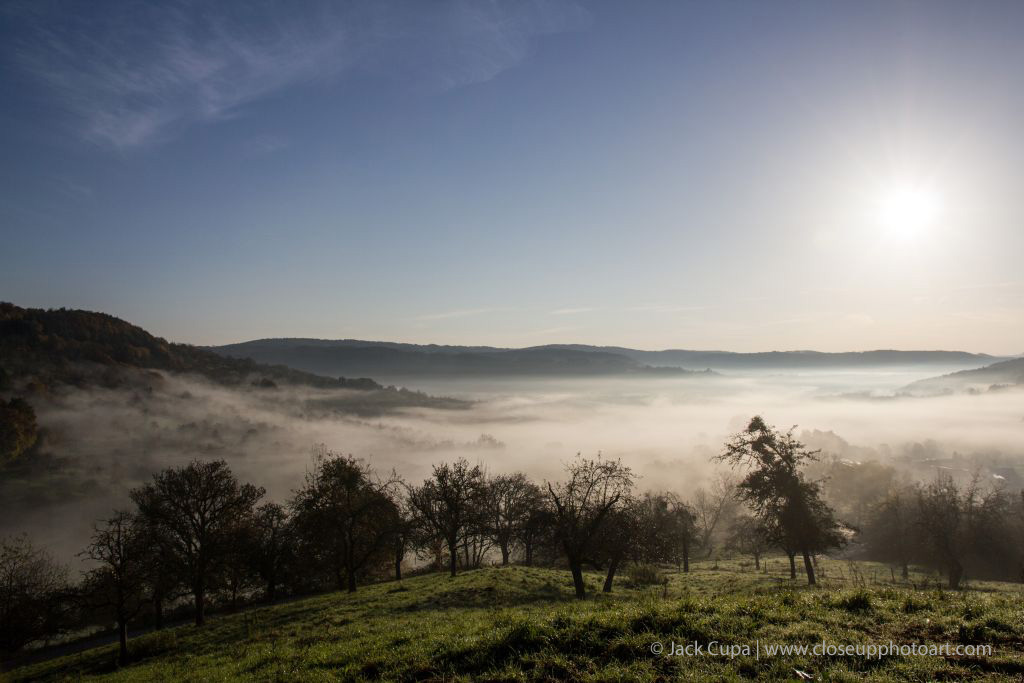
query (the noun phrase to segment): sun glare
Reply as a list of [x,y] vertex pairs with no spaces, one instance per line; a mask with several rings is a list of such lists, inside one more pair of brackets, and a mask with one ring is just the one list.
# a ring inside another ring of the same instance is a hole
[[912,185],[899,185],[891,187],[882,193],[877,202],[877,220],[889,236],[902,239],[912,238],[921,234],[937,220],[942,208],[941,197],[931,188]]

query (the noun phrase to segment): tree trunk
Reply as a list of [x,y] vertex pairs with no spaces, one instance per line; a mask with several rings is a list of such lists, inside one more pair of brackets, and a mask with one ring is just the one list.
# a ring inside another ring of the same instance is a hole
[[689,544],[684,541],[682,551],[683,555],[682,559],[683,561],[683,572],[688,574],[690,570],[689,563]]
[[787,551],[789,561],[790,569],[790,579],[795,581],[796,575],[795,552],[791,552]]
[[619,558],[613,558],[609,565],[608,571],[606,577],[603,588],[603,592],[610,593],[612,590],[613,580],[619,564]]
[[815,585],[816,583],[815,572],[812,560],[809,553],[805,550],[802,552],[804,563],[805,571],[807,575],[808,585]]
[[355,571],[350,569],[346,571],[347,587],[347,592],[352,593],[356,592],[356,576]]
[[754,553],[755,565],[755,570],[759,571],[761,567],[760,562],[760,554],[758,553]]
[[402,570],[401,568],[404,557],[404,550],[401,548],[397,548],[395,555],[395,578],[398,582],[402,580]]
[[963,568],[960,562],[955,558],[950,561],[948,578],[949,582],[949,589],[959,589],[963,574]]
[[457,543],[453,540],[448,542],[449,548],[449,568],[451,577],[455,577],[457,570],[458,552]]
[[902,564],[902,578],[905,582],[909,579],[909,569],[908,564],[905,560]]
[[163,628],[163,599],[161,595],[158,594],[153,597],[154,623],[154,630],[160,630]]
[[195,624],[197,627],[203,625],[205,621],[205,587],[200,580],[196,585],[194,589],[195,620]]
[[502,562],[502,566],[507,566],[509,563],[510,550],[509,549],[509,544],[506,542],[501,545]]
[[266,590],[267,600],[271,602],[275,600],[276,594],[276,579],[270,579],[267,583]]
[[119,616],[118,621],[119,651],[118,660],[119,664],[123,666],[127,664],[128,659],[127,638],[127,621],[123,616]]
[[524,554],[525,552],[524,562],[526,566],[532,566],[533,558],[533,543],[524,543]]
[[575,594],[578,599],[585,599],[585,586],[581,564],[576,561],[570,560],[570,567],[572,574],[575,590]]

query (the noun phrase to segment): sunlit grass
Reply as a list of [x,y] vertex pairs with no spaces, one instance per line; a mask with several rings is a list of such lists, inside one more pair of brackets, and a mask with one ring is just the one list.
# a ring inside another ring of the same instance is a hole
[[[633,586],[625,576],[611,595],[598,593],[603,576],[588,573],[589,599],[575,601],[568,571],[520,567],[482,569],[463,573],[453,580],[439,573],[365,587],[355,594],[335,593],[212,619],[205,628],[182,627],[132,640],[134,664],[117,670],[114,647],[107,647],[13,671],[13,679],[82,680],[99,677],[128,681],[227,680],[581,680],[585,681],[726,680],[745,678],[793,679],[795,667],[826,680],[1020,680],[1024,667],[1024,612],[1020,585],[973,582],[967,591],[949,592],[921,573],[902,583],[883,565],[822,560],[820,586],[807,588],[802,575],[790,582],[785,558],[772,557],[765,572],[756,572],[748,561],[700,561],[685,575],[666,568],[667,585]],[[819,643],[942,642],[992,644],[996,654],[988,658],[890,657],[880,661],[845,657],[781,657],[773,659],[654,656],[649,649],[653,641],[751,643],[755,640],[778,643]]]

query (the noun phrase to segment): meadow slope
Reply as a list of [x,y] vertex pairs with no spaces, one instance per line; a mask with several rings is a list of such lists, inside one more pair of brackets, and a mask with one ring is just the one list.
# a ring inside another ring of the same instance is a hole
[[[741,561],[698,561],[688,575],[665,568],[663,584],[640,584],[623,575],[612,594],[599,594],[600,574],[586,576],[591,595],[583,603],[573,599],[569,572],[517,566],[466,571],[453,579],[437,573],[363,587],[355,594],[333,593],[214,618],[201,630],[187,625],[132,640],[133,664],[117,669],[115,647],[108,646],[10,671],[9,680],[216,681],[236,680],[283,681],[383,680],[420,681],[612,681],[797,680],[797,669],[823,681],[1021,680],[1024,669],[1024,593],[1018,584],[972,583],[967,590],[949,592],[919,573],[905,583],[893,580],[887,566],[822,559],[823,577],[816,588],[787,578],[785,558],[771,558],[764,573]],[[768,644],[944,643],[993,645],[993,656],[892,656],[881,659],[852,656],[654,656],[651,643],[690,642],[753,646],[755,640]]]

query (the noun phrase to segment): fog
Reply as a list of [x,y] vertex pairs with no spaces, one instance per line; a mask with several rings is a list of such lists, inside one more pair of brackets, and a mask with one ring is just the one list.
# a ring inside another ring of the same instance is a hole
[[225,458],[240,478],[266,487],[270,499],[285,501],[302,479],[314,443],[367,459],[380,471],[395,469],[410,482],[427,477],[432,463],[459,457],[481,462],[491,473],[522,470],[539,480],[559,478],[563,464],[579,452],[621,458],[640,476],[639,489],[672,490],[687,494],[708,481],[716,468],[710,461],[725,439],[758,413],[780,428],[796,425],[810,444],[843,456],[903,463],[917,444],[934,457],[955,452],[1024,462],[1024,391],[926,398],[897,398],[894,391],[909,382],[936,374],[935,367],[855,372],[774,373],[670,378],[418,381],[409,387],[474,401],[464,410],[415,409],[373,418],[348,417],[331,408],[339,392],[299,388],[228,390],[194,377],[168,375],[151,386],[128,390],[69,390],[36,405],[40,425],[45,429],[44,460],[35,466],[32,476],[4,481],[0,535],[27,531],[62,560],[71,561],[84,544],[93,522],[117,507],[129,505],[128,492],[161,468],[197,458]]

